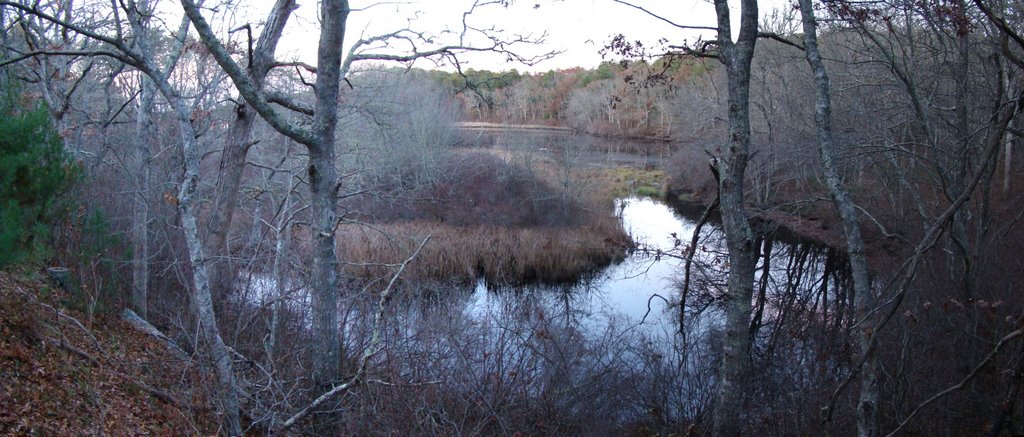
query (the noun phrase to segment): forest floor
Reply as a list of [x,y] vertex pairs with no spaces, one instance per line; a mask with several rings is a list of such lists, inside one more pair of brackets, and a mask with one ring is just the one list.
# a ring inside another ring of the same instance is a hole
[[194,364],[175,357],[157,339],[136,330],[112,313],[96,316],[92,320],[81,310],[87,300],[50,285],[41,271],[9,271],[0,271],[0,435],[208,435],[216,433],[217,422],[206,393],[191,388],[207,387]]

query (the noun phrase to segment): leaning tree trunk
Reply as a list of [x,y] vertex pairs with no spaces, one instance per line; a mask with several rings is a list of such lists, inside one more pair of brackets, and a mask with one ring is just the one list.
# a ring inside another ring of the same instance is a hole
[[133,55],[133,59],[173,107],[180,133],[184,160],[184,177],[181,183],[176,201],[180,215],[192,272],[192,289],[191,298],[198,317],[202,336],[209,348],[218,382],[225,433],[233,436],[242,435],[239,407],[238,386],[234,376],[231,357],[220,333],[212,301],[206,258],[200,236],[194,202],[199,177],[200,155],[197,144],[195,130],[191,124],[191,110],[170,84],[166,76],[152,61],[152,55],[143,44],[142,52]]
[[757,0],[743,0],[741,6],[741,28],[737,40],[732,42],[729,6],[727,0],[715,0],[718,28],[719,60],[725,64],[728,78],[728,103],[729,139],[721,158],[717,160],[721,214],[729,255],[728,297],[726,303],[725,338],[723,342],[723,357],[716,388],[713,436],[731,436],[739,435],[742,429],[745,394],[748,387],[750,334],[753,284],[758,252],[753,231],[749,223],[744,206],[744,179],[749,153],[750,136],[749,101],[750,69],[757,36]]
[[184,161],[184,177],[180,185],[176,201],[180,215],[192,272],[192,289],[191,298],[196,311],[203,339],[207,344],[218,382],[224,431],[227,435],[236,436],[242,435],[238,386],[234,375],[232,359],[220,333],[212,299],[206,256],[203,250],[194,203],[199,176],[200,158],[195,131],[191,123],[191,111],[163,74],[147,57],[142,67],[174,109],[181,138]]
[[874,295],[871,289],[864,244],[854,203],[843,183],[838,169],[831,124],[831,107],[829,77],[817,46],[816,23],[811,0],[800,0],[799,4],[801,12],[804,32],[805,57],[813,73],[816,87],[815,118],[821,164],[824,171],[825,180],[834,204],[840,215],[846,240],[854,291],[854,302],[855,318],[860,321],[857,331],[858,342],[863,362],[860,369],[860,391],[856,414],[858,435],[862,437],[873,437],[878,435],[878,418],[880,393],[877,345],[872,334],[875,327],[874,318],[869,315],[875,305]]
[[239,102],[235,109],[235,118],[229,129],[226,143],[222,151],[218,177],[211,205],[209,223],[205,240],[205,251],[210,254],[209,265],[211,285],[215,297],[220,299],[227,294],[229,286],[232,281],[227,238],[230,222],[237,205],[239,188],[251,139],[255,116],[254,112],[243,102]]
[[[154,60],[154,50],[147,30],[149,15],[148,3],[143,2],[140,15],[129,15],[129,19],[138,38],[138,51],[131,55],[137,66],[150,80],[152,84],[172,106],[178,124],[184,160],[184,176],[181,182],[176,201],[180,215],[192,272],[192,292],[190,296],[197,315],[203,339],[209,348],[211,358],[217,378],[224,430],[227,435],[236,436],[242,435],[238,386],[234,376],[232,359],[220,333],[212,300],[206,258],[200,236],[194,198],[198,183],[201,158],[192,121],[192,110],[168,81],[168,75],[176,61],[172,60],[165,73]],[[188,28],[188,21],[184,19],[179,29],[178,41],[183,41]]]
[[228,435],[237,436],[242,435],[239,412],[238,390],[233,371],[232,361],[218,328],[212,300],[210,284],[193,203],[199,175],[199,156],[187,113],[180,111],[185,120],[180,120],[185,161],[185,176],[179,190],[178,203],[193,273],[193,302],[197,311],[203,335],[208,345],[221,390],[221,400],[223,404],[224,422]]

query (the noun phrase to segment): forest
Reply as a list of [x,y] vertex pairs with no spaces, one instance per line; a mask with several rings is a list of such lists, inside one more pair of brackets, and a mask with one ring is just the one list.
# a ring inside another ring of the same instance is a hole
[[[713,0],[714,23],[682,24],[690,11],[652,1],[607,0],[644,19],[702,35],[640,42],[618,28],[595,48],[605,60],[598,65],[544,71],[534,67],[558,55],[541,36],[505,32],[479,12],[515,7],[515,0],[469,1],[457,29],[433,34],[401,20],[379,35],[351,27],[350,16],[382,5],[370,2],[277,0],[243,8],[245,2],[0,0],[0,435],[858,435],[1024,435],[1024,193],[1024,166],[1019,153],[1024,105],[1024,17],[1019,6],[1002,0],[799,0],[782,3]],[[314,13],[316,57],[305,61],[278,53],[305,13]],[[503,57],[504,65],[471,69],[465,61],[481,51]],[[431,8],[415,2],[386,8]]]

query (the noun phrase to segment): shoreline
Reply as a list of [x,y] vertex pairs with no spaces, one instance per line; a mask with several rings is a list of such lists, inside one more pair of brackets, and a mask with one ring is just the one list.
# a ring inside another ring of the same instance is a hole
[[455,123],[456,128],[460,130],[473,131],[514,131],[557,132],[586,135],[601,138],[644,141],[651,142],[675,142],[672,138],[667,137],[628,135],[621,135],[582,131],[567,126],[551,125],[529,124],[512,124],[478,121],[462,121]]

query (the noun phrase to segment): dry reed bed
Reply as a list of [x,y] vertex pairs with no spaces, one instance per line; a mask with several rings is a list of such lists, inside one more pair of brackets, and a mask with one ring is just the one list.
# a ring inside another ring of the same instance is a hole
[[565,282],[575,280],[581,275],[623,258],[625,251],[632,243],[614,215],[593,213],[581,226],[565,227],[534,227],[526,228],[491,225],[454,226],[436,222],[408,222],[381,224],[373,226],[345,226],[338,231],[338,242],[346,273],[365,278],[385,277],[395,271],[395,266],[410,256],[418,245],[429,234],[432,239],[405,270],[404,277],[411,279],[471,280],[477,278],[503,283],[546,282]]

